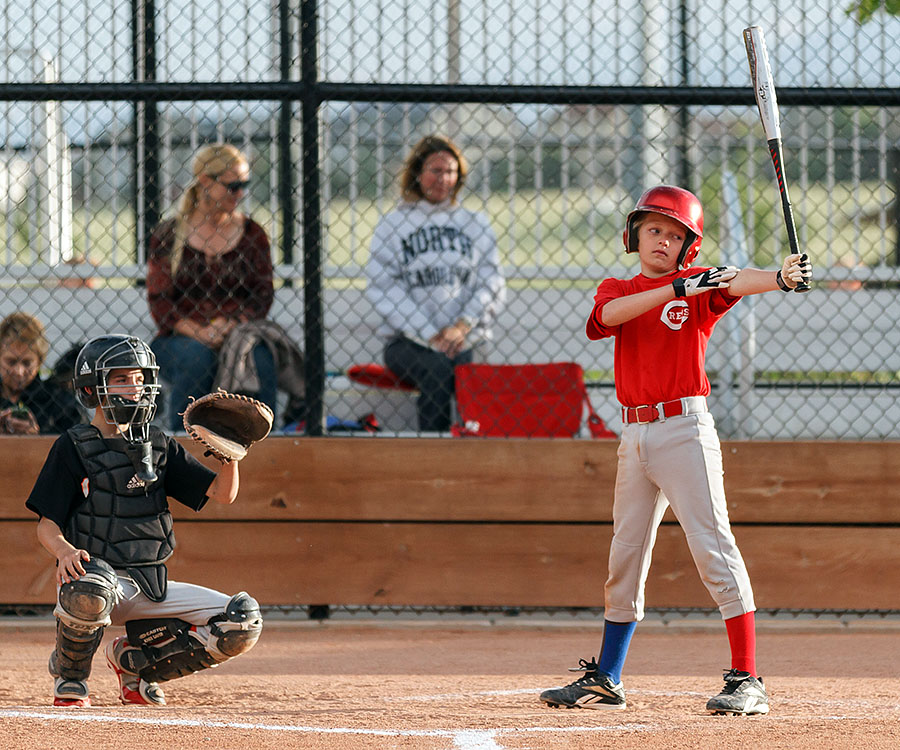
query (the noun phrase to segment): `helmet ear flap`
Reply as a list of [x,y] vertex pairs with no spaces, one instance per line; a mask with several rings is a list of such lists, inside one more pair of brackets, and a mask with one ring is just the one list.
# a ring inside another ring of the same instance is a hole
[[99,400],[97,396],[96,390],[88,386],[81,386],[76,389],[76,396],[78,400],[85,408],[92,409],[99,406]]
[[628,213],[626,220],[626,226],[623,235],[623,243],[627,253],[633,253],[638,251],[638,221],[645,212],[637,210]]
[[683,244],[683,248],[679,256],[678,263],[679,269],[684,270],[692,265],[699,252],[699,248],[700,244],[698,236],[693,232],[688,229]]

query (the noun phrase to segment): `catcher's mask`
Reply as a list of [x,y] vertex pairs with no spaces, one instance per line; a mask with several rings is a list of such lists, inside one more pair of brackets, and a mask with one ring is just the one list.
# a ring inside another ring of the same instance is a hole
[[638,252],[637,219],[646,212],[658,213],[674,219],[684,225],[687,232],[678,261],[678,268],[682,270],[690,267],[699,252],[703,234],[703,210],[699,199],[690,191],[670,185],[660,185],[646,191],[639,199],[634,210],[627,215],[623,241],[627,253]]
[[[106,423],[129,426],[122,436],[130,443],[139,444],[148,442],[149,424],[157,411],[156,398],[160,390],[158,378],[158,367],[152,350],[139,338],[122,334],[113,334],[95,338],[87,342],[76,358],[73,384],[78,400],[88,409],[101,407]],[[138,369],[142,371],[144,382],[142,386],[111,386],[108,381],[111,370]]]

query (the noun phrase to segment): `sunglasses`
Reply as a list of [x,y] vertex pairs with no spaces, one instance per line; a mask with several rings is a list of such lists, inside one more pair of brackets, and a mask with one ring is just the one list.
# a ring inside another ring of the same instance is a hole
[[229,192],[236,193],[242,190],[246,190],[250,184],[250,180],[242,181],[221,182],[217,177],[215,180],[224,186]]

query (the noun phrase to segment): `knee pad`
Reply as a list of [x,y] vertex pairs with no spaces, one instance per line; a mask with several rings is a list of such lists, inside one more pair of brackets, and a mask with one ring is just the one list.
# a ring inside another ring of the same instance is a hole
[[221,662],[248,650],[256,643],[262,628],[262,620],[257,601],[242,591],[231,598],[222,614],[210,618],[207,625],[198,627],[177,618],[133,620],[125,624],[131,649],[124,651],[121,657],[122,667],[127,671],[138,675],[147,682],[163,682],[216,666]]
[[258,603],[245,592],[240,592],[232,597],[226,606],[224,613],[209,619],[210,635],[209,649],[215,654],[220,654],[225,658],[231,658],[247,651],[255,645],[259,638],[263,622]]
[[110,614],[118,599],[118,579],[116,573],[105,561],[97,559],[82,563],[86,573],[78,579],[62,585],[59,591],[57,605],[53,614],[69,628],[90,633],[111,623]]
[[206,650],[203,638],[190,623],[176,618],[131,620],[126,623],[126,631],[130,648],[123,651],[120,656],[120,664],[125,671],[138,675],[147,682],[163,682],[217,666],[218,661]]

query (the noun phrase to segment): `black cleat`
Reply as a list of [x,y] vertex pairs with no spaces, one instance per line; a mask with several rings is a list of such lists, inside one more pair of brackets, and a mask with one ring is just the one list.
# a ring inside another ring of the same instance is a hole
[[725,686],[719,694],[708,701],[706,707],[709,712],[715,714],[749,715],[764,714],[769,713],[769,700],[762,680],[752,676],[747,672],[732,669],[724,673]]
[[625,709],[626,705],[625,693],[622,683],[614,684],[608,676],[597,673],[597,665],[595,661],[588,662],[581,658],[578,668],[569,668],[572,672],[585,671],[584,676],[564,687],[549,689],[541,693],[540,699],[550,707],[557,708]]

